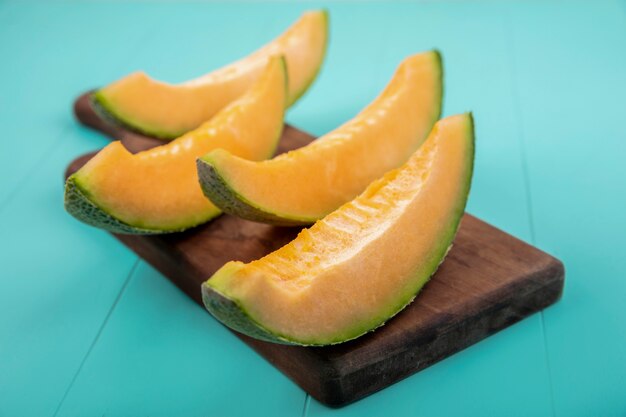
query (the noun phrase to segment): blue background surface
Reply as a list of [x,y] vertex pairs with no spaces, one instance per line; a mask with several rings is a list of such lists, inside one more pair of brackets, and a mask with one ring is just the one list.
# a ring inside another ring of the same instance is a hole
[[[626,416],[626,113],[626,1],[578,2],[554,1],[328,2],[320,3],[282,2],[178,3],[43,1],[25,2],[0,0],[0,119],[4,136],[0,143],[0,416],[430,416]],[[278,34],[307,8],[327,6],[331,13],[331,41],[326,63],[314,87],[288,115],[289,122],[318,136],[341,124],[376,96],[404,56],[435,47],[443,52],[445,64],[445,115],[473,109],[477,125],[477,161],[469,212],[563,259],[567,270],[565,295],[558,304],[379,393],[337,411],[316,402],[184,296],[177,288],[105,233],[76,222],[62,210],[62,172],[73,157],[104,145],[108,140],[71,120],[70,105],[77,94],[142,68],[158,79],[174,82],[192,78],[246,54]]]

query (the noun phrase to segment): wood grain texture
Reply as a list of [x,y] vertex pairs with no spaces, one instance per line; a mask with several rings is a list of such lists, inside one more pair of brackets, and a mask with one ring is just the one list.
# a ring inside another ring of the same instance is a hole
[[[562,263],[549,255],[471,216],[466,214],[452,249],[441,267],[414,302],[382,328],[350,342],[334,346],[310,348],[278,345],[260,341],[238,334],[239,337],[318,400],[330,406],[342,406],[386,387],[542,309],[558,300],[563,290],[564,272]],[[280,247],[295,237],[300,228],[283,228],[250,222],[230,216],[224,215],[209,223],[183,233],[158,236],[116,235],[120,240],[161,272],[201,305],[200,285],[226,262],[234,259],[246,262],[256,259]],[[160,141],[122,129],[99,118],[92,109],[85,94],[76,101],[75,112],[81,122],[119,139],[133,152],[159,145]],[[311,136],[287,125],[279,147],[280,152],[299,147],[313,140]],[[79,168],[94,154],[87,154],[73,161],[66,171],[67,176]]]

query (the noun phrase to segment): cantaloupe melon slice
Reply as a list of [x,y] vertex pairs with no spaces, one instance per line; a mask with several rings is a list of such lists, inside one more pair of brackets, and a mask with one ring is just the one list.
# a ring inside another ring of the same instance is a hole
[[259,339],[282,343],[309,345],[323,345],[343,342],[357,337],[380,326],[410,303],[442,261],[451,245],[465,208],[472,175],[474,147],[472,115],[466,114],[449,117],[438,122],[426,142],[401,168],[391,171],[370,185],[362,194],[301,233],[291,243],[252,263],[229,262],[203,284],[203,299],[208,310],[223,323],[240,332]]
[[386,172],[404,163],[423,141],[440,115],[442,96],[442,67],[439,53],[432,51],[409,57],[400,65],[389,85],[378,98],[353,119],[337,129],[321,137],[307,146],[262,162],[251,162],[219,149],[198,160],[199,175],[205,194],[223,211],[251,220],[283,225],[310,224],[331,212],[363,191],[368,184]]
[[287,87],[285,61],[281,56],[270,59],[264,72],[247,93],[236,100],[199,128],[167,144],[134,155],[128,152],[120,142],[111,143],[102,150],[81,169],[66,181],[65,205],[68,212],[86,223],[117,233],[160,233],[184,230],[205,222],[218,215],[220,211],[203,195],[198,181],[195,161],[197,157],[215,148],[223,148],[241,156],[255,160],[272,157],[282,130]]
[[308,11],[283,34],[265,46],[243,59],[196,79],[175,85],[155,80],[142,72],[133,73],[97,91],[93,97],[96,108],[104,112],[104,116],[111,116],[126,126],[149,135],[165,139],[175,138],[195,128],[213,116],[225,106],[245,92],[259,75],[270,56],[285,55],[288,64],[289,94],[286,106],[293,104],[308,88],[314,80],[322,64],[326,49],[328,33],[328,17],[326,11]]

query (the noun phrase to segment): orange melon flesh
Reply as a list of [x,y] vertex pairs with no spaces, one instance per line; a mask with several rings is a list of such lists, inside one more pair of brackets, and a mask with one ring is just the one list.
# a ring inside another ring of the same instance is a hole
[[200,224],[219,214],[219,210],[204,196],[199,186],[195,164],[196,157],[216,148],[223,148],[249,159],[255,160],[272,157],[283,127],[284,104],[286,99],[286,70],[284,60],[278,56],[269,61],[263,74],[248,92],[199,128],[165,145],[132,155],[118,142],[110,143],[81,169],[68,179],[68,183],[82,194],[97,210],[82,206],[81,200],[67,199],[66,206],[71,213],[90,224],[116,232],[129,233],[158,233],[181,230]]
[[310,224],[323,217],[362,192],[369,183],[389,170],[401,165],[422,143],[440,115],[442,94],[442,68],[439,53],[432,51],[409,57],[402,62],[390,83],[379,97],[353,119],[337,129],[321,137],[307,146],[262,162],[252,162],[220,150],[206,155],[198,162],[201,182],[206,195],[225,212],[251,220],[283,225]]
[[379,326],[406,306],[436,270],[451,245],[465,208],[471,180],[474,154],[473,123],[469,113],[446,118],[437,123],[425,144],[401,167],[388,173],[370,185],[362,194],[301,233],[292,242],[259,260],[249,263],[229,262],[203,284],[203,296],[206,307],[220,320],[234,329],[256,338],[282,343],[309,345],[323,345],[337,343],[352,339]]
[[314,80],[323,62],[327,41],[328,19],[326,11],[311,11],[305,13],[282,35],[249,56],[199,78],[176,85],[154,80],[143,72],[136,72],[99,90],[94,97],[96,102],[103,110],[128,127],[156,137],[171,139],[197,127],[246,91],[259,75],[271,56],[284,55],[288,65],[289,93],[287,105],[293,104],[306,90]]

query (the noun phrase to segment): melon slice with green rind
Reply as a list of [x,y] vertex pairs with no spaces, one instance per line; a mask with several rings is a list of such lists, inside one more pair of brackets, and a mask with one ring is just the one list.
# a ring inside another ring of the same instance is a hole
[[198,182],[195,159],[213,149],[222,148],[246,158],[257,160],[271,157],[274,153],[282,131],[285,102],[287,95],[287,72],[284,59],[276,56],[268,62],[265,70],[248,92],[233,102],[200,127],[167,144],[135,154],[128,152],[120,142],[113,142],[104,148],[81,169],[67,179],[66,183],[65,204],[67,211],[83,222],[117,233],[150,234],[181,231],[208,221],[221,213],[203,194]]
[[463,114],[446,118],[436,124],[424,145],[401,167],[389,172],[369,186],[361,195],[302,232],[293,241],[276,251],[248,264],[235,261],[227,263],[202,285],[204,305],[213,315],[232,329],[258,339],[279,343],[303,345],[325,345],[346,342],[382,325],[409,304],[437,269],[450,248],[464,212],[472,177],[474,153],[474,131],[471,114]]
[[409,57],[402,62],[391,81],[381,95],[352,120],[304,147],[263,162],[251,162],[222,150],[213,151],[198,160],[198,171],[203,190],[208,197],[225,212],[250,220],[280,225],[306,225],[318,220],[361,193],[372,181],[405,162],[424,140],[440,115],[442,96],[442,66],[439,52],[431,51]]
[[92,96],[96,110],[104,117],[111,119],[129,128],[157,138],[168,139],[175,138],[197,127],[245,92],[261,73],[269,57],[283,54],[287,61],[289,73],[289,84],[287,106],[292,105],[309,87],[315,79],[322,65],[326,50],[328,34],[328,16],[326,10],[308,11],[284,33],[252,54],[238,61],[196,79],[179,84],[170,84],[153,79],[143,72],[135,72],[99,90]]

